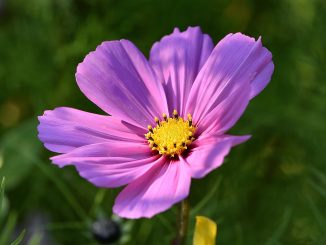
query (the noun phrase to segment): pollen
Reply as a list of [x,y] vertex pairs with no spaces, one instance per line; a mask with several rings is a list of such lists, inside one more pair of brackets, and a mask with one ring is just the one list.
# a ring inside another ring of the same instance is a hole
[[173,157],[177,155],[181,155],[195,139],[194,136],[196,128],[193,124],[192,120],[192,116],[188,113],[188,119],[186,120],[179,116],[178,112],[175,109],[173,112],[173,117],[168,117],[164,112],[160,121],[158,117],[154,118],[156,124],[155,127],[148,125],[148,133],[145,134],[146,139],[148,140],[149,146],[153,151],[158,151],[159,154],[168,156]]

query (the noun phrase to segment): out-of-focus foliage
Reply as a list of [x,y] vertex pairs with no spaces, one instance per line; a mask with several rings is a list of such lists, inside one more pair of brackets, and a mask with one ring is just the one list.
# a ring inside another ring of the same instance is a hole
[[[104,214],[110,216],[113,202],[118,190],[100,190],[81,179],[72,167],[60,169],[50,164],[48,158],[51,154],[44,149],[37,139],[37,115],[41,115],[44,110],[62,106],[69,106],[92,112],[102,112],[84,97],[76,85],[74,77],[76,66],[86,54],[103,41],[123,38],[130,39],[147,55],[152,43],[169,33],[177,26],[183,29],[190,25],[198,25],[216,41],[228,33],[239,31],[255,37],[262,36],[264,45],[274,53],[275,72],[271,83],[260,96],[254,99],[232,133],[254,135],[249,142],[233,149],[223,166],[204,179],[193,181],[191,190],[192,220],[188,239],[190,245],[195,215],[205,215],[218,223],[219,229],[218,244],[254,245],[293,244],[326,244],[326,148],[325,144],[326,128],[326,81],[325,77],[326,57],[325,42],[326,2],[322,0],[286,0],[156,1],[134,0],[124,1],[102,0],[0,0],[0,177],[6,175],[8,204],[11,211],[8,215],[17,219],[17,231],[11,235],[16,238],[22,227],[27,229],[26,238],[30,244],[95,244],[89,228],[95,218]],[[168,244],[175,234],[175,208],[159,215],[150,220],[122,221],[123,231],[123,244]]]
[[3,177],[0,183],[0,223],[1,227],[3,227],[0,231],[0,244],[6,244],[15,245],[19,245],[23,239],[24,238],[25,230],[23,230],[19,236],[12,242],[10,244],[12,230],[15,228],[15,223],[17,219],[17,215],[12,213],[13,214],[8,215],[8,219],[5,219],[8,213],[8,208],[5,201],[5,194],[4,196],[5,190],[5,177]]

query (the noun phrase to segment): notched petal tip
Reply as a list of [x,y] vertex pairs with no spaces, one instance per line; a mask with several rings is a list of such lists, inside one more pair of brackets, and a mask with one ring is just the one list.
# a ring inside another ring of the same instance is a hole
[[121,43],[121,41],[127,41],[129,40],[122,39],[120,40],[103,41],[98,45],[97,45],[95,49],[87,53],[83,59],[77,66],[75,74],[75,76],[78,74],[82,73],[84,71],[82,71],[85,65],[85,61],[86,62],[93,59],[94,55],[95,56],[102,51],[102,49],[106,47],[107,46],[112,45],[116,45]]
[[201,31],[200,27],[196,26],[194,27],[189,27],[183,31],[178,30],[161,38],[161,40],[153,45],[150,52],[150,62],[157,75],[163,80],[164,88],[166,94],[169,112],[176,108],[182,115],[187,113],[184,109],[189,93],[198,73],[206,61],[214,47],[212,39],[206,34]]
[[262,36],[260,36],[256,39],[257,38],[252,37],[240,32],[235,32],[237,33],[231,33],[225,36],[222,40],[228,40],[228,38],[235,39],[237,40],[246,42],[254,44],[255,42],[255,45],[258,45],[258,48],[263,48],[262,40]]
[[240,86],[247,86],[250,88],[249,95],[249,100],[261,92],[266,87],[270,80],[272,72],[265,69],[272,61],[272,54],[262,45],[261,38],[255,39],[244,34],[240,33],[232,33],[223,38],[215,47],[198,75],[190,92],[189,98],[187,102],[186,111],[192,112],[194,118],[198,120],[206,115],[218,104],[224,99],[228,99],[233,91],[237,90]]
[[68,165],[72,165],[72,163],[67,162],[64,160],[64,156],[63,156],[64,154],[60,155],[58,155],[51,157],[50,158],[50,159],[54,165],[56,165],[61,168],[62,168]]
[[241,39],[252,42],[256,42],[256,39],[253,37],[252,37],[240,32],[235,32],[237,33],[231,33],[228,35],[226,37],[230,35],[231,36],[233,37],[231,38],[236,38]]
[[176,26],[173,30],[173,34],[180,33],[180,29],[177,27]]
[[201,27],[199,26],[188,26],[185,32],[189,31],[194,30],[201,32],[202,32]]

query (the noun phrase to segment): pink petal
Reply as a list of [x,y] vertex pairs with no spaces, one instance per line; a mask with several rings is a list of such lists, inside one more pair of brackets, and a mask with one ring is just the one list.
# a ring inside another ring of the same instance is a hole
[[250,96],[250,86],[243,86],[234,91],[226,98],[213,109],[209,112],[196,123],[197,127],[197,132],[196,130],[197,135],[214,133],[220,135],[224,134],[228,130],[236,123],[245,110],[249,102]]
[[160,41],[155,43],[152,48],[150,54],[150,63],[157,73],[162,79],[168,102],[170,114],[176,108],[181,115],[187,114],[185,113],[184,108],[192,85],[199,71],[207,59],[213,49],[213,43],[211,39],[208,35],[202,33],[199,27],[189,27],[186,31],[181,32],[176,28],[173,33],[167,36],[163,37]]
[[128,184],[148,171],[159,157],[160,156],[154,154],[149,148],[147,144],[121,142],[113,140],[107,142],[89,145],[78,148],[68,153],[53,157],[51,159],[53,163],[62,167],[68,165],[75,165],[80,175],[95,185],[101,187],[116,187]]
[[[242,89],[246,86],[250,87],[249,97],[253,97],[263,89],[270,80],[273,69],[272,60],[272,55],[267,49],[263,47],[260,38],[256,41],[254,39],[239,33],[228,35],[217,44],[207,61],[199,73],[190,92],[189,98],[187,102],[186,110],[193,114],[194,123],[199,121],[211,112],[216,107],[236,91]],[[243,103],[247,103],[245,98]],[[235,117],[235,121],[239,118]]]
[[126,40],[114,41],[103,42],[97,49],[86,56],[83,62],[78,65],[76,75],[77,83],[84,94],[92,101],[106,112],[125,121],[139,126],[146,127],[154,121],[154,117],[167,111],[167,106],[166,99],[161,82],[156,76],[154,72],[141,52],[130,42]]
[[259,94],[267,85],[270,80],[274,70],[274,66],[273,62],[270,62],[269,64],[264,67],[251,83],[251,91],[250,98],[252,98]]
[[71,108],[62,107],[52,110],[44,111],[44,115],[39,117],[40,123],[38,127],[39,137],[44,144],[46,148],[52,151],[60,153],[65,153],[77,148],[85,145],[104,142],[108,140],[117,140],[120,142],[144,142],[145,140],[144,136],[145,130],[109,116],[98,115]]
[[194,143],[194,147],[185,158],[185,160],[189,165],[191,169],[191,176],[194,178],[202,178],[210,172],[215,169],[222,165],[225,156],[229,153],[230,149],[234,146],[242,143],[248,140],[251,136],[232,136],[226,135],[222,136],[207,135],[198,138]]
[[188,164],[182,160],[180,161],[171,162],[162,156],[149,171],[123,189],[116,199],[113,209],[114,213],[122,217],[131,218],[151,217],[170,208],[174,204],[182,200],[188,196],[191,181],[190,170]]

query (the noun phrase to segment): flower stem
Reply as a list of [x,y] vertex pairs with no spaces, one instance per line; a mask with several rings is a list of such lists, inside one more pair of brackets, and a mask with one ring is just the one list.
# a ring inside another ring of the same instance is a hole
[[190,209],[189,201],[188,199],[184,199],[180,204],[178,222],[178,233],[174,244],[177,245],[185,245],[186,243],[187,232],[188,228],[188,224]]

